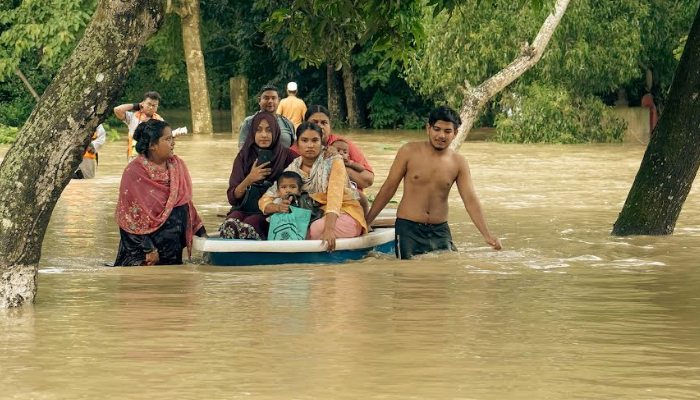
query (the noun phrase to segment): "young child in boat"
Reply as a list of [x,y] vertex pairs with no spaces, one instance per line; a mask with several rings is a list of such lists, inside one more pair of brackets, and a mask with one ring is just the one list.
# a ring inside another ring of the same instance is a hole
[[298,201],[301,195],[301,189],[303,182],[302,177],[297,173],[293,171],[286,171],[281,174],[276,183],[277,188],[273,202],[265,206],[264,214],[272,214],[268,219],[270,223],[270,227],[268,235],[268,240],[304,240],[307,234],[309,223],[309,216],[304,221],[304,217],[295,216],[289,207],[292,205],[298,206]]
[[289,213],[289,206],[295,202],[301,194],[301,189],[303,182],[302,177],[297,173],[293,171],[285,171],[279,176],[277,183],[277,189],[276,196],[272,204],[268,204],[263,211],[265,214],[282,213]]
[[[344,162],[346,167],[352,169],[357,172],[362,172],[366,170],[363,164],[350,160],[349,155],[349,146],[347,142],[341,139],[337,139],[330,145],[337,150],[338,154],[342,156]],[[356,183],[351,181],[352,186],[358,191],[359,197],[359,201],[366,215],[369,210],[369,206],[368,199],[362,191],[358,189]]]

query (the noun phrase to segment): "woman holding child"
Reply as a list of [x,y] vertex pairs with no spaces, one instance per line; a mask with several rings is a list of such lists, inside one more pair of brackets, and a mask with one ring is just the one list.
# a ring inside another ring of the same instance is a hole
[[[298,155],[292,150],[285,148],[280,141],[281,132],[275,116],[268,112],[260,112],[254,116],[249,131],[254,134],[248,135],[246,140],[235,159],[229,181],[229,187],[227,191],[228,200],[232,207],[225,221],[220,228],[221,237],[260,240],[266,239],[269,225],[265,217],[258,208],[258,201],[268,188],[275,182],[285,169]],[[257,162],[263,152],[270,154],[269,160],[262,163]]]
[[[335,155],[328,158],[324,158],[323,133],[322,128],[313,122],[304,122],[297,128],[297,141],[296,146],[300,154],[285,170],[295,172],[301,176],[303,184],[301,190],[308,193],[316,201],[321,204],[321,208],[325,213],[324,217],[311,223],[306,239],[321,240],[327,245],[328,252],[335,249],[335,242],[337,238],[356,237],[368,231],[362,207],[359,202],[358,192],[351,187],[342,156]],[[289,212],[289,200],[275,201],[281,191],[278,191],[277,185],[273,185],[260,200],[259,207],[268,215],[279,212]]]
[[182,254],[185,247],[191,252],[193,235],[206,236],[206,232],[192,201],[192,187],[190,175],[184,162],[173,154],[175,144],[170,126],[164,121],[152,119],[139,125],[134,134],[138,156],[126,168],[122,176],[115,216],[116,221],[120,228],[120,241],[115,266],[128,266],[174,264],[182,264]]

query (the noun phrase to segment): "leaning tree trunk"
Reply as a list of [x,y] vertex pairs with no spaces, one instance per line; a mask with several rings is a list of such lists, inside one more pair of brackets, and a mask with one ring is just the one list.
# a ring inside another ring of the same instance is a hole
[[612,235],[663,235],[672,234],[680,212],[690,190],[700,164],[700,131],[697,126],[700,119],[700,40],[700,10],[698,12],[686,42],[683,54],[675,74],[669,95],[666,108],[654,131],[641,163],[640,168],[621,212],[612,231]]
[[330,117],[333,124],[340,124],[344,119],[341,94],[342,92],[342,88],[338,81],[337,73],[334,67],[335,63],[333,62],[327,62],[327,85],[328,105],[328,109],[331,115]]
[[56,202],[78,166],[95,129],[106,117],[111,105],[118,97],[144,43],[159,27],[163,20],[164,6],[159,0],[112,1],[102,0],[99,4],[93,18],[76,48],[43,94],[0,166],[0,275],[0,309],[33,302],[36,294],[37,270],[44,235]]
[[547,17],[531,45],[525,43],[521,49],[520,55],[505,68],[473,89],[467,81],[463,89],[464,99],[460,114],[462,123],[457,136],[450,147],[457,150],[467,137],[479,112],[491,98],[510,84],[535,65],[542,56],[556,28],[559,24],[571,0],[557,0],[553,11]]
[[347,120],[350,128],[357,128],[363,126],[364,122],[364,118],[357,94],[357,82],[355,74],[350,63],[345,63],[342,68],[343,82],[347,111]]
[[200,32],[200,15],[199,0],[182,0],[179,12],[181,18],[182,26],[183,45],[187,70],[193,133],[213,133],[213,129],[209,94],[208,89],[204,59],[201,47]]

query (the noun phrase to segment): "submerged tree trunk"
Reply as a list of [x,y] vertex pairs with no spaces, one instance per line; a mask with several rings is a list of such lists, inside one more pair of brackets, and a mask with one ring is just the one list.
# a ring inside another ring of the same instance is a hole
[[331,115],[331,122],[334,124],[338,124],[344,121],[342,102],[342,88],[339,82],[334,62],[327,62],[327,84],[328,108]]
[[531,68],[540,60],[556,28],[559,24],[571,0],[557,0],[553,12],[549,14],[531,45],[525,43],[521,49],[520,55],[506,67],[495,75],[485,81],[477,87],[473,88],[466,81],[463,90],[464,100],[460,113],[462,123],[457,136],[450,147],[457,150],[467,137],[479,112],[490,99]]
[[357,79],[350,63],[345,63],[342,68],[343,82],[347,111],[347,120],[350,128],[357,128],[364,125],[364,117],[357,93],[358,92]]
[[106,117],[111,105],[118,97],[144,43],[159,27],[163,20],[164,4],[157,0],[110,1],[102,0],[78,45],[42,96],[0,166],[0,264],[0,309],[34,302],[36,293],[37,271],[43,238],[56,202],[79,164],[95,129]]
[[213,129],[209,94],[208,89],[204,59],[201,47],[200,30],[200,13],[199,0],[182,0],[179,12],[181,18],[182,28],[183,45],[187,69],[192,125],[192,129],[194,133],[213,133]]
[[680,212],[690,190],[700,164],[700,131],[697,126],[700,119],[700,10],[698,12],[686,42],[684,51],[675,75],[669,94],[666,108],[654,130],[632,187],[612,231],[612,235],[663,235],[672,234]]

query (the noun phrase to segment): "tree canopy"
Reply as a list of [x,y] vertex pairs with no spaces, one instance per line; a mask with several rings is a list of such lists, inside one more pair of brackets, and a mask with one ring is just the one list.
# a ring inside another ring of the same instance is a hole
[[[532,38],[553,2],[542,0],[428,0],[396,0],[208,0],[202,3],[202,43],[212,108],[229,108],[228,78],[241,74],[249,79],[251,110],[257,106],[254,96],[261,86],[270,82],[282,88],[287,81],[296,80],[307,103],[327,103],[326,63],[338,71],[344,63],[356,71],[360,104],[368,116],[368,127],[416,127],[428,108],[444,101],[457,108],[461,103],[460,87],[477,83],[504,67],[520,50],[525,40]],[[633,104],[645,93],[645,71],[653,73],[652,92],[662,103],[679,60],[673,55],[689,28],[700,0],[621,0],[613,2],[573,1],[539,64],[509,88],[509,93],[526,93],[525,88],[535,83],[571,93],[572,99],[585,97],[611,103],[620,89],[626,90]],[[15,72],[20,68],[40,93],[79,38],[94,9],[96,1],[56,0],[2,0],[0,4],[5,10],[0,16],[0,79],[7,82],[0,90],[0,123],[16,126],[28,115],[34,102]],[[164,108],[188,108],[187,83],[181,32],[177,16],[170,15],[159,33],[149,41],[129,79],[121,101],[131,101],[148,88],[156,88],[164,94]],[[495,123],[492,116],[483,120],[483,124]],[[492,114],[500,110],[492,106]]]

